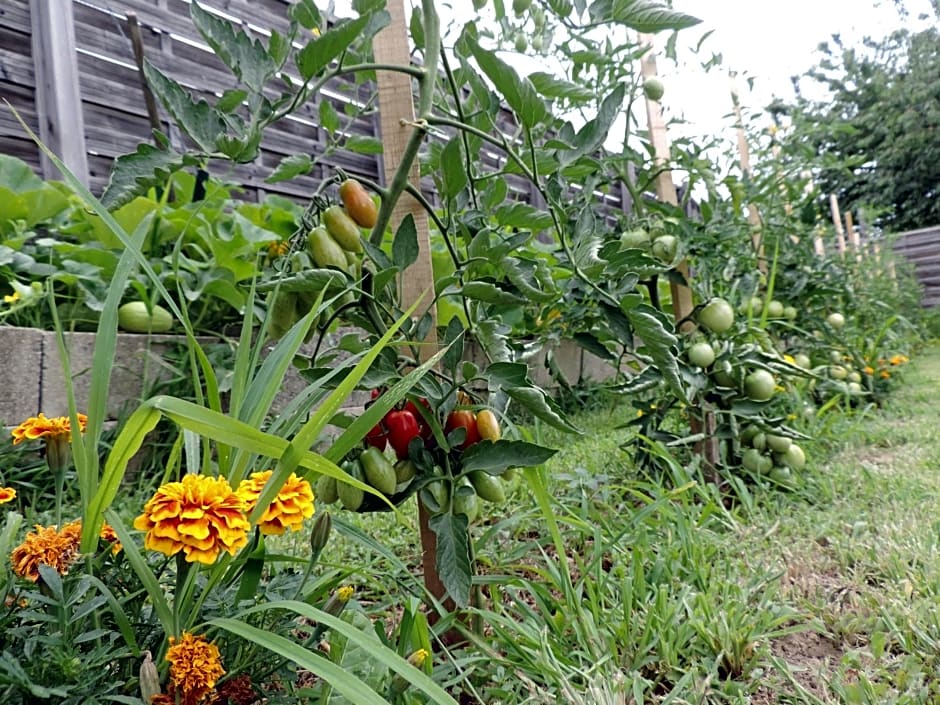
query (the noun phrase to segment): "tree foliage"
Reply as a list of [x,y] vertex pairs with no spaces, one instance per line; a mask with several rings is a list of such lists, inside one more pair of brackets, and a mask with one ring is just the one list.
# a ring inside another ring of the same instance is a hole
[[[820,167],[816,179],[824,194],[835,193],[845,209],[861,210],[872,215],[876,223],[891,230],[902,231],[940,223],[940,32],[934,27],[917,32],[902,30],[878,40],[866,38],[860,47],[847,47],[836,34],[819,48],[823,58],[802,77],[793,79],[799,96],[790,110],[796,130],[804,139],[793,141],[802,158],[812,157]],[[824,99],[813,98],[821,88],[828,94]]]

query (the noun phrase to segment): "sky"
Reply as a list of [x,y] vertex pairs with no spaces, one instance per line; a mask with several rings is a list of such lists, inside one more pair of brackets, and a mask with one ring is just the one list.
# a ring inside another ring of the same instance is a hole
[[[660,70],[671,89],[663,100],[667,112],[690,121],[689,131],[698,134],[712,134],[730,124],[726,116],[731,111],[729,71],[738,72],[741,101],[746,111],[756,111],[768,104],[773,97],[792,98],[794,94],[790,77],[801,74],[815,64],[817,46],[838,32],[846,44],[854,44],[866,36],[881,37],[904,25],[891,0],[789,0],[785,3],[763,0],[674,0],[674,8],[699,18],[703,23],[680,33],[680,43],[687,46],[696,42],[705,32],[712,31],[699,57],[693,57],[681,68],[660,61]],[[910,15],[906,25],[914,30],[925,23],[917,19],[919,14],[930,11],[930,0],[906,0]],[[722,54],[724,70],[716,69],[709,73],[697,70],[695,64],[710,57],[714,53]]]

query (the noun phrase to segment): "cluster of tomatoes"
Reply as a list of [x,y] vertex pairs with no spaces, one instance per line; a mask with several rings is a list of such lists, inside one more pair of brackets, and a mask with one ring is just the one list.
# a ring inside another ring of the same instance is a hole
[[[366,436],[366,442],[383,452],[387,446],[391,447],[399,460],[407,459],[409,445],[413,439],[420,437],[428,448],[433,441],[433,432],[426,419],[432,412],[426,399],[420,399],[418,403],[425,408],[421,412],[414,401],[408,400],[402,407],[390,410],[377,425],[372,428]],[[500,439],[500,429],[495,415],[492,411],[485,409],[477,413],[467,409],[459,409],[451,412],[445,420],[444,433],[448,435],[460,428],[464,429],[463,439],[455,447],[464,450],[482,440],[494,441]],[[372,400],[381,394],[381,389],[374,389],[372,393]]]

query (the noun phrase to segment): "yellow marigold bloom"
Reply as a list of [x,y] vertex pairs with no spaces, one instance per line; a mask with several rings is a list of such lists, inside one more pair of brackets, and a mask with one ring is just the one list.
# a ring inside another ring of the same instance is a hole
[[795,365],[796,363],[795,358],[789,354],[785,354],[783,357],[784,360],[790,364]]
[[867,375],[871,375],[873,374],[875,370],[870,366],[866,366],[863,370],[863,372]]
[[55,526],[43,527],[36,524],[35,531],[27,534],[23,542],[12,551],[10,558],[13,572],[20,577],[35,582],[39,579],[39,565],[46,565],[54,569],[63,576],[78,556],[80,523],[77,534],[72,523],[65,527],[60,533]]
[[[40,413],[35,417],[31,417],[12,430],[13,440],[14,445],[26,440],[62,438],[69,441],[71,437],[70,417],[66,416],[49,418]],[[80,425],[80,429],[83,433],[87,424],[87,415],[78,412],[77,417]]]
[[209,642],[202,636],[184,632],[180,640],[170,636],[166,660],[170,663],[169,672],[170,682],[174,690],[181,695],[181,702],[194,705],[204,700],[212,691],[217,681],[225,672],[221,664],[221,658],[219,650],[214,643]]
[[7,503],[15,499],[16,495],[16,490],[13,488],[0,488],[0,504]]
[[[295,531],[301,528],[304,520],[311,517],[314,512],[314,495],[309,482],[292,473],[260,518],[257,525],[263,535],[282,535],[287,530]],[[237,493],[247,504],[246,512],[250,513],[255,507],[265,485],[272,475],[274,471],[268,470],[263,472],[253,473],[250,477],[240,483]]]
[[14,293],[9,295],[4,295],[3,299],[4,303],[11,304],[15,303],[21,299],[21,295],[19,291],[14,291]]
[[222,550],[233,554],[247,543],[247,536],[250,527],[245,515],[246,503],[231,487],[225,478],[217,478],[189,474],[180,482],[172,482],[162,486],[146,504],[142,514],[135,519],[133,528],[146,532],[144,544],[146,548],[171,556],[183,550],[186,562],[214,563]]
[[351,586],[342,586],[336,590],[335,594],[338,600],[342,602],[348,602],[352,598],[355,593],[355,588]]
[[880,374],[880,377],[884,379],[889,379],[891,375],[889,374],[891,373],[886,370],[882,370]]

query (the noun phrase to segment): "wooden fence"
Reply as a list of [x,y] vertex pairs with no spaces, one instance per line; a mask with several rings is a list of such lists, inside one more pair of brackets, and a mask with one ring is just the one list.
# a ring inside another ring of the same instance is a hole
[[927,307],[940,306],[940,225],[907,232],[897,236],[894,245],[894,252],[911,262],[915,269],[916,276],[925,289],[921,304]]
[[[112,158],[135,150],[137,143],[151,141],[151,130],[130,37],[126,13],[135,13],[140,23],[146,57],[161,70],[197,94],[210,100],[235,83],[230,73],[205,44],[189,18],[189,0],[0,0],[0,97],[8,99],[35,132],[40,133],[40,113],[49,123],[47,132],[61,139],[58,152],[70,147],[87,158],[88,185],[99,195],[107,182]],[[263,182],[284,156],[300,153],[324,155],[329,137],[318,124],[319,100],[329,100],[348,123],[341,128],[345,133],[380,138],[378,117],[373,105],[349,118],[343,109],[351,103],[360,107],[374,95],[374,87],[337,79],[327,84],[323,92],[293,115],[266,129],[258,160],[219,175],[243,187],[248,200],[258,200],[268,192],[303,199],[336,167],[380,183],[385,180],[381,154],[359,154],[342,148],[323,158],[310,175],[275,184]],[[286,33],[288,0],[200,0],[201,6],[225,19],[239,23],[256,36],[266,37],[271,29]],[[40,15],[59,21],[71,2],[71,34],[61,31],[62,40],[74,41],[73,55],[77,55],[76,87],[67,85],[67,77],[54,69],[36,29]],[[8,109],[0,106],[0,152],[24,159],[43,177],[56,177]],[[70,89],[77,95],[83,126],[66,110],[56,125],[56,112],[36,106],[60,104]],[[629,191],[621,186],[598,196],[613,213],[630,210]],[[538,195],[524,177],[508,176],[514,198],[541,206]],[[505,155],[489,145],[479,154],[485,166],[496,168],[505,163]],[[512,113],[505,109],[499,120],[510,135],[514,130]],[[174,139],[182,139],[163,115],[164,132]],[[435,202],[431,180],[425,179],[424,189]]]

